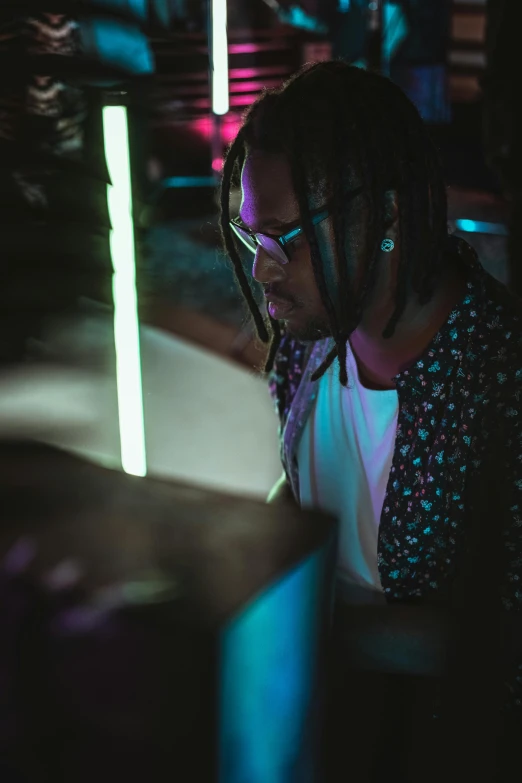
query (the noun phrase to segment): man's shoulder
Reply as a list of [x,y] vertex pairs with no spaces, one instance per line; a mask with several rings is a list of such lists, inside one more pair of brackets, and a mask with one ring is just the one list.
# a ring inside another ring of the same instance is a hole
[[474,349],[483,356],[483,371],[494,376],[505,390],[512,389],[514,384],[518,389],[522,381],[522,301],[499,282],[490,278],[486,281],[484,305],[474,337]]
[[483,295],[486,305],[486,309],[502,313],[502,319],[506,321],[510,320],[522,322],[522,299],[510,290],[507,285],[483,271],[482,272],[484,282]]
[[517,339],[522,339],[522,299],[509,290],[507,286],[500,282],[488,276],[485,289],[486,301],[485,314],[490,323],[492,331],[500,336],[508,332]]

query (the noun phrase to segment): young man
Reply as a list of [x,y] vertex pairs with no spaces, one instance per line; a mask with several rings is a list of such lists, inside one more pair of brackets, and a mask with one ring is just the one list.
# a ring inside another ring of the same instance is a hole
[[[241,287],[251,307],[261,340],[270,341],[271,388],[280,416],[284,477],[275,496],[292,495],[297,503],[334,512],[340,520],[339,578],[349,591],[364,588],[389,604],[410,603],[481,607],[481,611],[519,610],[522,600],[522,428],[519,407],[522,376],[522,309],[509,293],[482,270],[469,246],[447,234],[446,193],[437,155],[416,109],[395,85],[380,76],[333,61],[304,69],[279,90],[266,92],[249,111],[225,162],[222,195],[222,232]],[[253,277],[265,290],[269,316],[266,322],[257,309],[238,254],[238,239],[254,253]],[[512,705],[519,709],[522,701],[513,661],[503,675]],[[229,219],[229,191],[235,177],[242,185],[240,216]]]

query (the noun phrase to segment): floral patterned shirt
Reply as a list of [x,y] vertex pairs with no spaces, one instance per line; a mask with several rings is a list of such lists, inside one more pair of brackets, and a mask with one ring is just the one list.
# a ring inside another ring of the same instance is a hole
[[[522,305],[476,263],[471,263],[465,296],[416,363],[396,377],[399,407],[395,449],[380,522],[377,566],[387,601],[423,600],[443,603],[454,598],[460,567],[466,574],[465,561],[475,545],[486,560],[488,579],[498,572],[495,590],[506,610],[522,608],[522,412],[520,403],[522,387]],[[317,385],[309,378],[333,344],[327,339],[308,347],[284,336],[269,383],[280,419],[282,461],[294,494],[299,499],[297,445],[314,402]],[[514,700],[521,707],[522,697],[519,675]],[[465,585],[469,595],[478,594],[473,584]]]

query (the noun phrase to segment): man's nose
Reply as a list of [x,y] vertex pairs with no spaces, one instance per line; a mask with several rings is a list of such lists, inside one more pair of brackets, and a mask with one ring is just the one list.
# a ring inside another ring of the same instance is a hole
[[258,246],[256,250],[252,271],[252,275],[257,282],[264,285],[281,281],[285,278],[285,272],[283,266],[275,259],[270,256],[263,247]]

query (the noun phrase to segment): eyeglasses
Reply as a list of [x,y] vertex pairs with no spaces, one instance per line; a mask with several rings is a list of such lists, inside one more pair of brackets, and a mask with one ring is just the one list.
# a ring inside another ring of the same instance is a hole
[[[262,247],[270,257],[282,264],[287,264],[290,260],[287,248],[294,241],[303,234],[303,227],[299,226],[280,236],[276,236],[258,232],[254,233],[249,231],[236,220],[230,220],[230,227],[238,238],[251,252],[255,254],[258,247]],[[313,212],[311,217],[312,225],[316,226],[330,216],[331,212],[326,208],[319,211]],[[361,193],[362,188],[356,188],[346,194],[345,199],[350,200]]]

